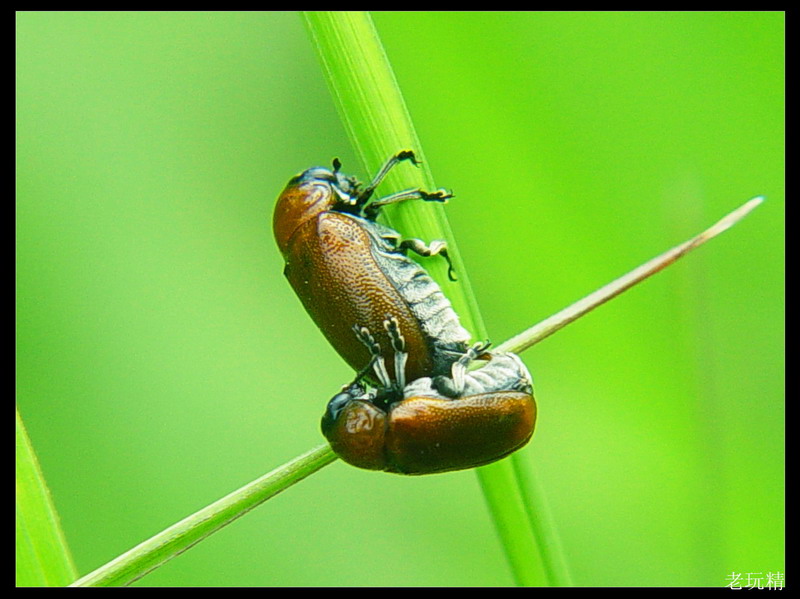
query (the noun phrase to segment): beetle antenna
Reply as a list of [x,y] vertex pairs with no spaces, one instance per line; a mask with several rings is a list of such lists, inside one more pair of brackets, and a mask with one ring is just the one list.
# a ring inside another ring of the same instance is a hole
[[378,356],[373,355],[370,359],[367,365],[357,373],[353,381],[350,385],[351,388],[358,386],[360,382],[374,366]]

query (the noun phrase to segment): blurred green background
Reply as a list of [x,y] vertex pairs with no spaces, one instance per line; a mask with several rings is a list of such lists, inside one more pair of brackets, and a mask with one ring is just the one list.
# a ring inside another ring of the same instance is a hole
[[[498,343],[700,230],[754,195],[766,195],[768,201],[734,229],[652,279],[527,352],[540,410],[537,432],[525,451],[546,492],[576,585],[725,585],[730,572],[784,572],[784,15],[780,13],[382,13],[373,14],[438,184],[456,191],[447,210],[493,341]],[[352,374],[314,326],[282,276],[283,263],[271,236],[271,205],[290,175],[340,156],[347,172],[364,176],[344,133],[301,20],[295,13],[45,13],[17,12],[16,399],[49,485],[79,571],[86,573],[195,510],[323,441],[317,425],[327,400]],[[473,471],[414,478],[363,471],[336,462],[136,583],[146,585],[505,585],[513,582]]]

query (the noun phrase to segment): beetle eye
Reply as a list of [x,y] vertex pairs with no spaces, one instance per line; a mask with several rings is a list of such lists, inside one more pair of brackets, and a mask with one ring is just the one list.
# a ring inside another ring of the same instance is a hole
[[352,396],[349,392],[345,391],[334,396],[328,404],[327,409],[328,417],[335,421],[345,406],[353,400]]
[[289,186],[311,181],[322,181],[334,184],[335,185],[339,179],[336,174],[323,167],[312,167],[293,177],[289,181]]
[[353,383],[334,396],[328,403],[326,411],[326,417],[332,420],[336,420],[343,409],[352,401],[356,399],[371,399],[362,385],[358,383]]

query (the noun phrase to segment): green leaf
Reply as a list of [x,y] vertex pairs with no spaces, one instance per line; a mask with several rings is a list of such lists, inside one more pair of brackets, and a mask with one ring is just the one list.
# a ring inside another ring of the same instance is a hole
[[77,576],[58,517],[33,449],[18,411],[16,411],[16,586],[65,586],[74,580]]
[[[304,12],[305,20],[323,66],[329,86],[352,143],[368,171],[373,171],[390,155],[404,148],[411,148],[423,160],[422,169],[396,169],[386,179],[392,188],[421,187],[434,190],[433,177],[425,163],[424,153],[387,57],[368,12],[325,12]],[[542,542],[556,537],[555,530],[534,522],[543,501],[539,488],[527,482],[534,478],[533,472],[524,478],[517,475],[516,456],[476,470],[516,582],[521,585],[569,585],[566,564],[554,569],[547,565],[559,561],[554,557],[545,555],[552,543]],[[487,338],[486,331],[454,238],[442,207],[421,202],[407,202],[386,211],[387,220],[400,232],[427,239],[443,239],[447,241],[450,255],[458,276],[457,283],[447,280],[443,261],[428,261],[425,265],[450,300],[464,325],[476,339]],[[545,539],[537,538],[537,532],[545,535]]]

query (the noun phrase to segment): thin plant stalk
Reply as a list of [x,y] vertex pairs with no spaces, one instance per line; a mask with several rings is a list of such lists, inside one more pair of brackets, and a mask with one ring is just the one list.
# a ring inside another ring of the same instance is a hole
[[[71,586],[110,586],[130,584],[277,494],[333,462],[336,458],[328,445],[322,445],[277,468],[150,538],[112,561],[74,582]],[[751,200],[702,233],[662,254],[500,345],[500,350],[521,352],[548,337],[553,333],[640,282],[651,276],[724,231],[743,218],[763,201],[758,197]],[[542,557],[552,561],[543,565],[543,570],[551,571],[563,578],[568,576],[567,572],[557,573],[565,561],[559,557],[562,552],[556,536],[549,551]],[[550,515],[546,503],[540,503],[531,518],[538,526],[549,527]],[[534,503],[528,496],[522,496],[522,509],[530,509]],[[518,476],[529,477],[532,470],[523,463]],[[522,487],[526,491],[534,486],[536,481],[527,481]]]
[[519,353],[551,335],[575,320],[673,263],[693,250],[726,230],[738,222],[764,201],[763,197],[759,196],[750,200],[695,237],[659,255],[562,310],[534,326],[499,345],[496,351],[506,351]]
[[[333,97],[350,139],[368,172],[373,172],[384,159],[401,149],[410,148],[422,159],[422,168],[395,169],[386,179],[387,189],[417,188],[435,189],[434,181],[401,92],[377,32],[368,12],[321,11],[302,13],[319,56]],[[542,554],[552,544],[546,539],[537,539],[535,532],[543,530],[532,522],[524,501],[539,503],[539,486],[523,491],[512,461],[505,460],[476,470],[488,506],[517,584],[567,586],[571,582],[544,568],[553,559],[543,559]],[[458,282],[448,280],[443,261],[428,261],[425,266],[442,288],[464,325],[477,340],[488,336],[466,271],[442,206],[423,202],[408,202],[385,209],[385,216],[391,226],[407,236],[446,240],[452,263],[458,275]],[[555,530],[549,530],[546,537],[555,537]],[[558,572],[567,572],[565,564]]]

